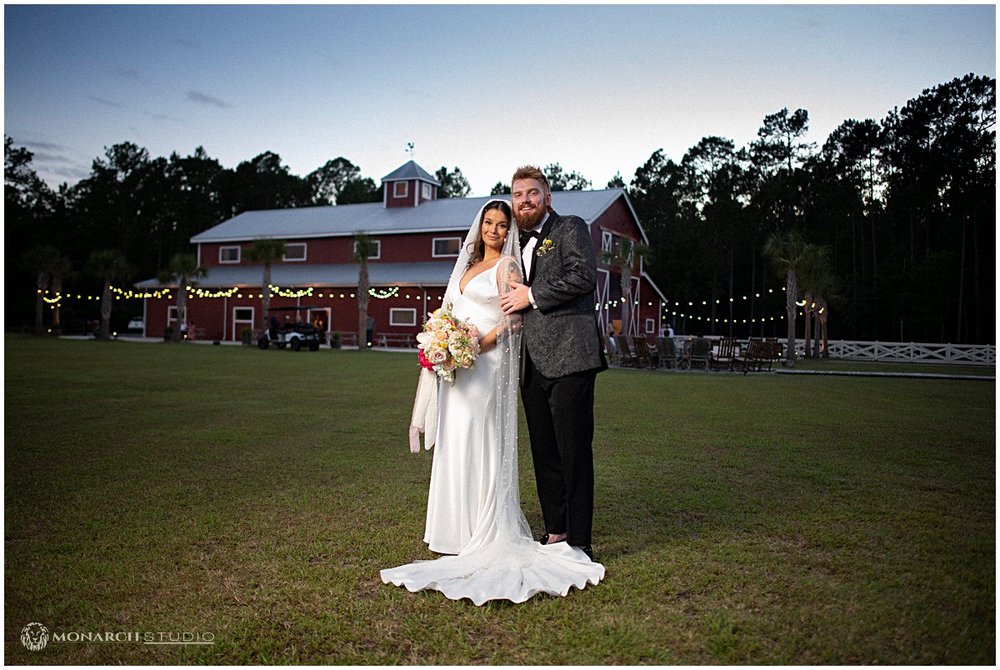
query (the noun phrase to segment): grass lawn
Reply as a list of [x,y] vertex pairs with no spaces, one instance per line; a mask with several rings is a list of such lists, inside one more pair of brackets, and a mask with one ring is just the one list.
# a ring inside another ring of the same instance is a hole
[[[597,389],[595,552],[607,569],[606,582],[562,598],[538,597],[522,605],[454,603],[436,592],[414,594],[380,583],[378,570],[432,555],[421,541],[431,454],[410,455],[405,437],[418,368],[411,356],[393,353],[260,351],[254,348],[45,340],[5,338],[5,659],[16,664],[993,664],[995,660],[995,385],[979,381],[762,375],[704,375],[615,370],[599,375]],[[18,637],[27,622],[41,622],[52,632],[210,633],[213,645],[149,645],[130,642],[51,642],[40,652],[26,651]],[[526,516],[536,531],[542,524],[523,430],[521,484]]]

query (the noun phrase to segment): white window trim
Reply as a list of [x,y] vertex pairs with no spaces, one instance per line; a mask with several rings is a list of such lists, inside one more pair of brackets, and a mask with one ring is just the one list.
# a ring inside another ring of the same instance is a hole
[[427,183],[422,183],[422,197],[426,200],[431,200],[433,196],[432,185]]
[[645,332],[648,334],[656,334],[655,323],[655,319],[646,318],[645,321]]
[[[232,306],[232,341],[240,341],[240,332],[243,328],[248,326],[253,329],[256,329],[256,318],[255,307],[251,306]],[[237,310],[244,310],[249,309],[251,315],[250,320],[240,319],[236,319]]]
[[[283,261],[288,262],[304,262],[307,260],[308,248],[307,243],[303,242],[301,243],[294,243],[286,244],[286,253],[283,257]],[[303,252],[301,258],[288,258],[287,253],[287,249],[291,247],[298,247],[301,246]]]
[[[399,199],[408,197],[409,193],[408,188],[410,182],[404,181],[393,182],[393,199]],[[402,189],[399,187],[402,186]]]
[[[240,264],[242,255],[240,246],[220,246],[218,260],[219,264]],[[223,251],[231,250],[236,249],[236,260],[223,260]]]
[[613,247],[613,238],[614,236],[612,232],[602,230],[602,239],[601,244],[602,252],[611,252]]
[[326,316],[326,322],[327,326],[325,332],[330,332],[332,324],[332,308],[308,308],[308,313],[311,324],[312,322],[312,315],[315,313],[324,313]]
[[[461,249],[462,237],[455,237],[436,237],[432,239],[432,258],[457,258]],[[438,241],[449,241],[451,240],[457,240],[459,244],[459,252],[454,254],[439,254],[436,250],[436,245]]]
[[[375,251],[374,255],[369,255],[367,260],[376,260],[380,259],[380,253],[381,247],[380,240],[370,240],[375,246]],[[353,248],[354,255],[356,255],[357,249],[357,243],[355,240]]]
[[[389,321],[389,325],[393,327],[411,327],[417,325],[417,312],[416,308],[390,308]],[[400,315],[405,314],[409,315],[409,319],[405,322],[399,322],[396,318],[397,314]]]
[[169,305],[167,311],[167,326],[172,328],[171,324],[178,321],[178,309],[177,305]]

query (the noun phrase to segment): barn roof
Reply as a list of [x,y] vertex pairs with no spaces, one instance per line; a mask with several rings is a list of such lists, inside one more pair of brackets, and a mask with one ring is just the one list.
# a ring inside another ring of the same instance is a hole
[[389,174],[382,178],[382,182],[391,182],[416,179],[429,182],[440,187],[440,182],[412,160],[410,160]]
[[[494,196],[465,198],[448,198],[423,202],[419,206],[387,208],[381,202],[345,205],[247,211],[191,238],[192,243],[238,242],[264,238],[287,239],[351,236],[360,231],[370,234],[390,234],[458,231],[466,231],[482,205]],[[589,225],[619,198],[624,198],[629,210],[635,215],[623,189],[613,189],[588,191],[557,191],[552,193],[552,207],[558,212],[581,216]]]

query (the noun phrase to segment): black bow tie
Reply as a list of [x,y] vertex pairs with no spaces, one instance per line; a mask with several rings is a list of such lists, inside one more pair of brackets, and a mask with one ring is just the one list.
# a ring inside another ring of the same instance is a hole
[[524,248],[527,244],[530,239],[539,237],[539,232],[531,230],[533,231],[524,231],[520,233],[519,237],[519,241],[522,248]]

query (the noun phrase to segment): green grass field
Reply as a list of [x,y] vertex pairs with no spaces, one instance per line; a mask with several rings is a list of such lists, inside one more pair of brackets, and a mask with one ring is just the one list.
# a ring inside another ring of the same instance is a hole
[[[188,345],[41,340],[10,336],[5,339],[5,659],[14,664],[993,664],[995,660],[995,387],[994,382],[768,375],[709,375],[613,370],[598,377],[597,392],[595,551],[608,570],[605,582],[562,598],[538,597],[522,605],[454,603],[435,592],[414,594],[380,583],[378,570],[432,555],[421,542],[431,454],[410,455],[405,438],[417,371],[413,357],[396,353],[323,350],[315,353]],[[41,652],[26,651],[18,639],[29,621],[59,632],[209,633],[215,644],[195,646],[53,641]],[[522,433],[521,487],[526,516],[537,531],[541,522],[526,440]]]

